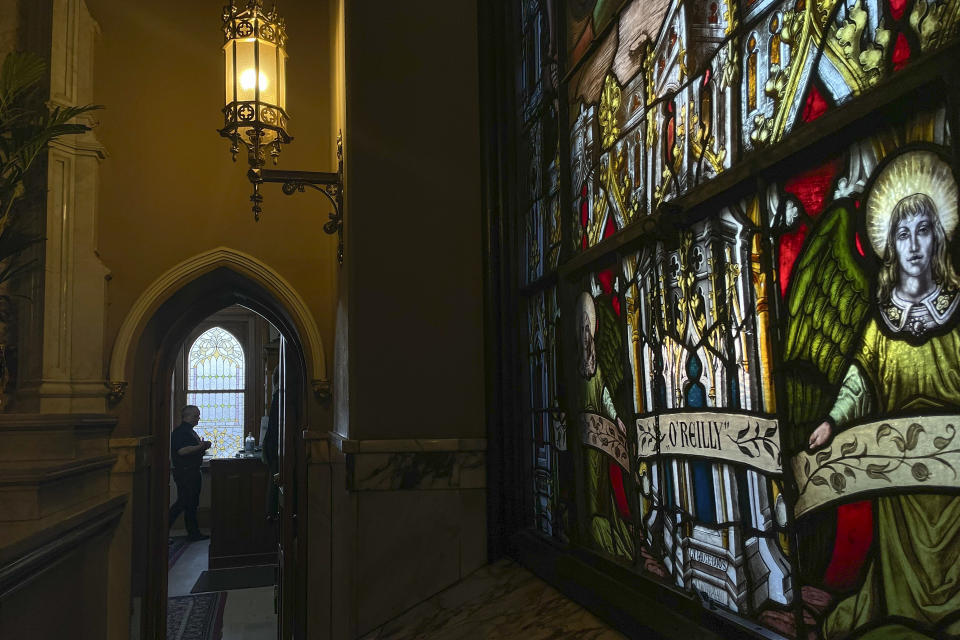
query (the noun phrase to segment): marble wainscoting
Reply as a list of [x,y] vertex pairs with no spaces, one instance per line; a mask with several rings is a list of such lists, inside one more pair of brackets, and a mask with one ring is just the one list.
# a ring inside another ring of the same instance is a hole
[[511,560],[501,560],[478,570],[462,581],[409,610],[397,618],[366,634],[361,640],[457,640],[468,639],[501,640],[520,638],[527,640],[565,639],[588,640],[617,640],[625,638],[586,610]]
[[[318,434],[305,435],[308,452],[309,558],[328,558],[327,567],[311,562],[310,584],[311,618],[308,627],[330,630],[329,637],[355,637],[368,632],[455,583],[486,564],[486,440],[480,439],[349,440],[331,433],[325,442]],[[319,581],[316,571],[330,576]]]
[[352,440],[336,437],[335,443],[346,456],[348,488],[355,491],[482,489],[486,487],[486,469],[485,465],[486,439],[419,439],[397,440]]

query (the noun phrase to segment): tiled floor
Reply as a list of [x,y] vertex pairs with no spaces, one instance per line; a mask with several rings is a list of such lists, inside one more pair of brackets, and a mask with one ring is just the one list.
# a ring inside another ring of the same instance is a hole
[[364,636],[362,640],[501,640],[518,638],[524,640],[570,639],[581,640],[621,640],[623,636],[522,567],[509,560],[501,560],[479,570],[464,580],[411,609],[401,616]]
[[[274,612],[274,587],[253,588],[227,591],[227,596],[223,619],[223,640],[275,640],[277,636],[277,618]],[[190,594],[191,590],[202,572],[208,569],[209,540],[189,544],[168,574],[168,597]],[[183,535],[184,532],[172,531],[170,535]]]

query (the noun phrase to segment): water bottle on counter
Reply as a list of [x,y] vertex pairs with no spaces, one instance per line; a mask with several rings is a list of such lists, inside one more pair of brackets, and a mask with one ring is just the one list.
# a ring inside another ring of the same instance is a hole
[[245,453],[250,454],[254,452],[256,441],[252,434],[248,433],[244,441],[244,449]]

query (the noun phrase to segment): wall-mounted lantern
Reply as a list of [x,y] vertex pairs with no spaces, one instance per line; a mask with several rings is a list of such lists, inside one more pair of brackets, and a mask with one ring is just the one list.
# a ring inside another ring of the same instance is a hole
[[289,171],[264,169],[267,155],[277,164],[282,147],[293,139],[287,132],[289,118],[286,109],[286,27],[275,6],[268,11],[263,8],[263,0],[241,0],[241,7],[232,0],[230,4],[224,7],[222,28],[224,36],[225,86],[224,126],[218,133],[231,141],[231,152],[235,162],[242,146],[247,152],[249,168],[248,177],[253,185],[252,210],[257,221],[261,216],[263,196],[259,192],[259,185],[266,182],[283,183],[282,191],[288,195],[305,190],[308,186],[324,194],[334,208],[323,230],[339,234],[338,261],[342,263],[343,250],[342,231],[342,136],[338,135],[338,172]]

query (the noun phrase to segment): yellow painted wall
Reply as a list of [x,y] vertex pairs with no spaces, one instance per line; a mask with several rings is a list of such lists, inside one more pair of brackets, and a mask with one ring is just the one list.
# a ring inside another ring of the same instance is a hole
[[[321,232],[327,211],[319,194],[282,195],[277,185],[265,186],[264,217],[256,224],[249,209],[245,164],[230,162],[228,141],[218,136],[223,89],[220,19],[222,0],[158,3],[89,0],[90,11],[102,28],[96,52],[94,99],[106,105],[97,134],[110,155],[101,165],[98,253],[111,271],[104,360],[108,359],[119,327],[141,292],[167,269],[196,254],[223,245],[248,253],[273,267],[299,291],[314,314],[325,346],[328,378],[343,374],[336,387],[338,428],[352,438],[483,437],[482,252],[476,22],[475,4],[425,0],[401,3],[347,2],[342,12],[338,0],[285,0],[279,3],[289,31],[288,104],[294,141],[281,155],[281,168],[321,170],[333,169],[335,131],[344,123],[347,182],[347,262],[341,275],[335,264],[335,241]],[[334,325],[341,334],[334,367]],[[337,55],[339,41],[346,43],[343,61]],[[321,431],[333,424],[310,424]]]
[[[272,267],[302,295],[316,319],[325,348],[329,376],[332,370],[334,312],[337,272],[335,239],[321,232],[329,210],[320,194],[308,193],[284,196],[277,185],[264,186],[264,215],[257,224],[250,211],[245,156],[231,163],[228,140],[218,136],[224,92],[221,20],[222,0],[177,0],[170,2],[88,0],[88,6],[102,29],[96,50],[94,100],[105,105],[96,133],[110,155],[101,165],[98,251],[110,272],[104,359],[108,361],[118,329],[140,293],[163,272],[191,256],[222,245],[250,254]],[[330,17],[335,3],[325,0],[288,0],[278,4],[288,24],[288,109],[294,142],[282,151],[279,168],[306,170],[335,170],[336,93],[332,91],[335,38]],[[322,430],[330,425],[310,425]],[[129,427],[121,425],[118,435]]]

